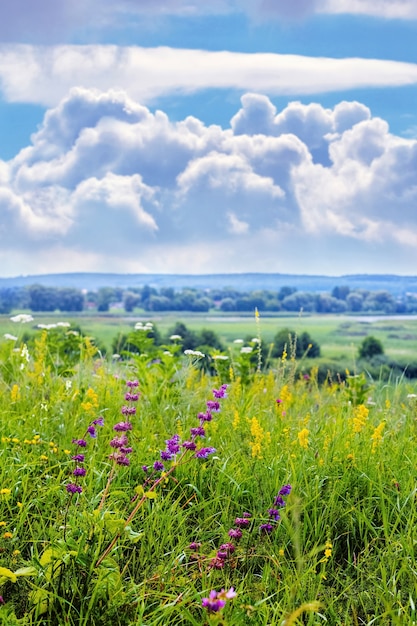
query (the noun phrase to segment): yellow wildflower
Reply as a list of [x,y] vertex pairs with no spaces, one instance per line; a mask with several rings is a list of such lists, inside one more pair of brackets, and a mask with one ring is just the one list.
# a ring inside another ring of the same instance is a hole
[[281,390],[280,394],[280,398],[282,402],[287,403],[285,402],[290,402],[292,398],[292,394],[289,389],[288,386],[289,385],[284,385]]
[[265,434],[257,418],[255,417],[250,420],[251,426],[251,434],[255,441],[249,443],[251,447],[252,453],[252,457],[257,458],[262,458],[262,445],[265,438]]
[[48,460],[48,457],[45,455],[40,455],[39,459],[40,458],[42,460]]
[[13,536],[14,535],[10,532],[6,532],[3,534],[3,538],[7,539],[11,539]]
[[11,489],[7,488],[3,488],[1,489],[0,490],[0,495],[10,495],[11,491]]
[[391,405],[391,403],[389,399],[386,399],[385,402],[385,407],[387,410],[390,409]]
[[20,508],[24,505],[22,503],[18,501],[17,503],[17,507]]
[[240,422],[240,418],[239,413],[237,409],[235,409],[234,412],[234,416],[232,424],[233,429],[236,430],[238,427]]
[[358,434],[362,430],[366,423],[367,418],[369,413],[369,409],[362,404],[355,407],[353,419],[353,432]]
[[11,401],[14,402],[15,402],[20,399],[20,390],[18,385],[16,384],[15,383],[12,387],[11,392]]
[[2,527],[6,526],[6,522],[4,521],[0,521],[0,527]]
[[280,548],[278,552],[279,556],[284,556],[285,552],[284,553],[284,549]]
[[17,550],[14,550],[12,554],[13,556],[17,556],[21,553],[20,550],[16,549]]
[[80,404],[84,411],[88,413],[94,412],[98,408],[99,404],[98,399],[98,394],[90,387],[86,392],[85,396],[86,400]]
[[309,442],[308,438],[309,432],[308,428],[303,428],[298,434],[299,445],[304,449],[308,448]]
[[12,437],[12,442],[15,443],[19,443],[19,439],[15,437],[13,439]]
[[385,421],[382,421],[375,429],[372,435],[371,434],[372,444],[372,453],[375,453],[376,449],[382,440],[382,433],[384,429],[385,425]]

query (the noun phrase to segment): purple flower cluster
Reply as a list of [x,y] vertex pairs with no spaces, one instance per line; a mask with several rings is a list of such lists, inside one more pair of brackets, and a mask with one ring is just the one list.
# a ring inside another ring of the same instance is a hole
[[[217,551],[216,556],[211,559],[208,566],[212,569],[221,569],[225,566],[227,561],[235,551],[236,547],[235,543],[241,539],[243,535],[242,529],[247,529],[251,523],[251,514],[247,512],[243,512],[241,517],[237,517],[234,521],[234,527],[228,530],[228,537],[233,541],[228,541],[220,545]],[[190,547],[194,544],[190,544]]]
[[208,613],[216,613],[222,610],[226,604],[226,601],[235,597],[236,593],[232,586],[229,591],[225,591],[223,588],[219,593],[214,590],[210,591],[209,598],[202,598],[202,606],[207,609]]
[[[109,456],[109,459],[113,461],[116,465],[127,466],[130,464],[130,460],[128,456],[133,450],[129,443],[128,437],[127,433],[133,429],[133,425],[129,420],[124,420],[117,423],[113,426],[113,430],[118,434],[112,438],[109,444],[114,450]],[[128,416],[136,414],[136,407],[130,403],[136,403],[141,395],[133,390],[138,387],[139,383],[137,380],[132,381],[128,380],[126,383],[128,390],[125,394],[125,400],[130,404],[122,406],[121,410],[122,416]]]
[[268,509],[268,514],[269,518],[268,521],[260,525],[259,528],[260,532],[264,534],[271,534],[276,526],[277,522],[281,519],[279,509],[286,505],[284,497],[289,495],[292,489],[291,485],[287,484],[282,487],[274,499],[274,507]]
[[[78,483],[78,478],[86,476],[86,470],[83,465],[85,460],[85,454],[78,451],[78,448],[86,449],[87,445],[87,440],[84,438],[78,439],[73,437],[72,442],[76,447],[75,453],[71,458],[76,464],[72,473],[75,478],[73,483],[72,481],[66,485],[66,491],[71,494],[82,493],[82,488]],[[96,438],[97,436],[96,426],[104,426],[104,418],[100,416],[100,417],[93,421],[87,428],[86,433],[92,438]]]

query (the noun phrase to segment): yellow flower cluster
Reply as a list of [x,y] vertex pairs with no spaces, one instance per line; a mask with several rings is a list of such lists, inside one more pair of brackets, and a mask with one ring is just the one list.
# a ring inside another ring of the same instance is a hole
[[240,417],[239,413],[237,409],[235,409],[234,412],[234,416],[232,424],[233,429],[235,430],[238,428],[240,421]]
[[382,440],[382,433],[385,427],[385,421],[382,421],[375,429],[372,435],[371,434],[372,444],[372,448],[370,452],[375,453],[377,447],[378,447]]
[[291,401],[292,397],[292,394],[290,390],[289,389],[288,385],[284,385],[281,390],[280,394],[280,398],[283,403],[287,403]]
[[327,540],[326,545],[325,543],[324,555],[322,559],[319,561],[322,563],[327,563],[330,558],[332,554],[332,550],[333,546],[331,542],[332,541]]
[[90,386],[87,391],[85,395],[85,401],[81,403],[81,407],[85,412],[90,413],[94,413],[99,406],[98,395]]
[[309,431],[307,428],[303,428],[298,434],[298,438],[299,444],[302,448],[307,449],[309,444],[308,435],[309,435]]
[[355,407],[353,419],[353,433],[357,433],[361,432],[366,423],[367,418],[369,413],[369,409],[362,404]]
[[269,445],[271,440],[270,432],[265,432],[256,417],[255,417],[250,420],[251,428],[251,434],[254,440],[250,442],[252,457],[257,458],[262,458],[262,449],[264,444]]
[[18,385],[16,384],[14,384],[11,389],[11,401],[14,402],[15,402],[20,399],[20,390]]

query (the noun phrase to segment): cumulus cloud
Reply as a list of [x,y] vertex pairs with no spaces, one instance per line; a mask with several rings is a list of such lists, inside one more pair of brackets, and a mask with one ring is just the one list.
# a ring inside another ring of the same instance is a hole
[[[332,109],[313,103],[292,102],[279,111],[266,96],[250,93],[243,95],[241,108],[232,118],[230,128],[205,125],[193,116],[174,123],[163,111],[152,112],[121,91],[102,92],[77,88],[47,113],[40,128],[32,137],[32,143],[8,162],[0,162],[0,259],[5,272],[15,273],[25,261],[31,272],[68,270],[193,272],[238,271],[306,271],[306,254],[309,258],[308,271],[331,273],[309,257],[337,253],[346,270],[347,255],[356,250],[357,271],[366,271],[361,254],[371,246],[378,256],[378,271],[405,271],[394,266],[384,268],[383,262],[405,263],[406,252],[417,263],[417,184],[417,141],[392,135],[385,120],[373,117],[370,109],[358,102],[340,102]],[[61,254],[60,261],[51,265],[52,253]],[[386,247],[396,251],[386,260]],[[30,251],[36,251],[36,260],[29,259]]]
[[4,98],[11,102],[28,102],[55,107],[73,85],[105,91],[111,88],[124,90],[133,100],[148,103],[161,96],[180,92],[189,93],[211,88],[257,91],[271,95],[314,94],[369,87],[417,85],[417,64],[377,59],[311,57],[268,53],[243,53],[223,51],[209,51],[161,47],[157,48],[121,47],[110,45],[60,46],[1,45],[0,50],[0,83]]

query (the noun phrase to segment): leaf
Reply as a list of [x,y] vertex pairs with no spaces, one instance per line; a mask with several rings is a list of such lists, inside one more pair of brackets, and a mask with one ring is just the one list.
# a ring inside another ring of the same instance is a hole
[[20,568],[14,572],[17,577],[25,576],[23,577],[30,576],[34,576],[38,573],[37,572],[36,568],[32,566],[28,566],[26,567]]
[[143,496],[144,493],[144,489],[142,485],[137,485],[134,490],[134,491],[139,497]]
[[141,538],[143,534],[143,531],[139,532],[134,531],[131,527],[132,526],[126,526],[124,530],[129,540],[133,543],[137,543]]
[[32,603],[36,605],[37,612],[38,616],[44,613],[48,611],[48,593],[45,589],[38,588],[29,593],[29,598]]
[[57,552],[54,548],[48,548],[48,549],[44,551],[44,552],[40,558],[39,563],[44,567],[49,564],[53,561],[57,559],[59,556]]
[[157,497],[157,492],[153,491],[149,491],[145,493],[145,497],[149,499],[156,499]]
[[[0,567],[0,577],[4,578],[7,580],[11,580],[11,582],[15,583],[17,579],[16,574],[9,569],[4,567]],[[0,582],[1,584],[1,579]]]

